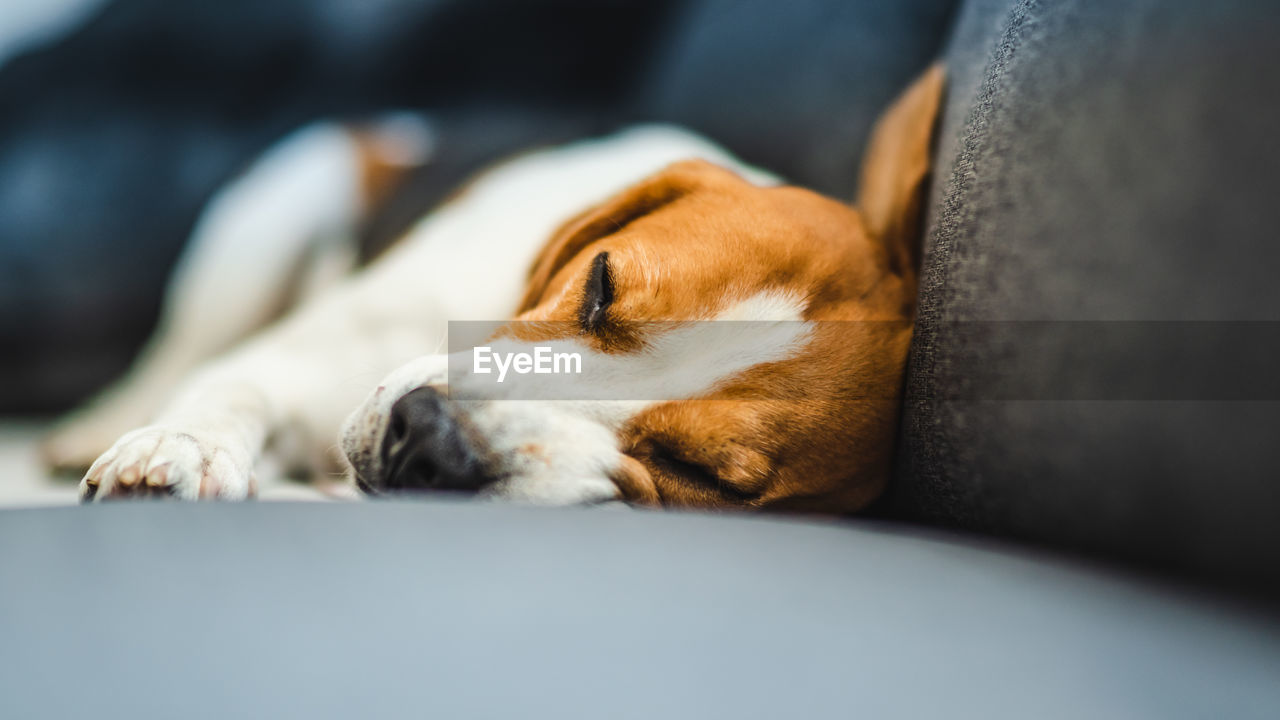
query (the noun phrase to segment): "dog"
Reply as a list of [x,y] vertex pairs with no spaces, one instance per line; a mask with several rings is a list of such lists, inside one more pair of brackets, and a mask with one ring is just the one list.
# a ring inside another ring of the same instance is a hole
[[[83,502],[118,498],[243,499],[256,495],[255,466],[269,447],[293,466],[321,473],[339,471],[369,496],[435,489],[538,504],[602,504],[844,513],[862,509],[882,492],[887,480],[916,301],[921,208],[945,74],[935,65],[890,106],[871,133],[855,207],[788,185],[685,130],[656,125],[517,157],[478,176],[362,272],[343,278],[352,263],[341,237],[405,170],[430,158],[430,128],[398,116],[369,127],[318,126],[290,139],[210,204],[171,286],[160,328],[133,371],[120,385],[64,423],[43,446],[49,464],[68,467],[95,458],[79,485]],[[548,354],[577,360],[577,373],[543,378],[525,371]],[[452,328],[502,318],[510,320],[476,341],[453,340]]]

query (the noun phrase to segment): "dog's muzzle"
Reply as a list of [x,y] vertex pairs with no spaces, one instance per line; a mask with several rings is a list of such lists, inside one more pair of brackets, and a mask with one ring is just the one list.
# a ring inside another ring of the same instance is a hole
[[381,477],[365,479],[359,484],[370,494],[441,490],[475,492],[493,480],[484,473],[476,452],[466,437],[456,412],[445,397],[433,388],[421,387],[408,393],[396,401],[391,408],[387,428],[380,450]]

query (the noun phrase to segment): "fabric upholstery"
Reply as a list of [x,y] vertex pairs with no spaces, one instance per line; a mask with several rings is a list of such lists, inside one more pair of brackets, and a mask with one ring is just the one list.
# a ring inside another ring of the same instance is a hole
[[7,717],[100,719],[277,717],[618,718],[1071,718],[1274,718],[1280,708],[1280,625],[1228,606],[1034,555],[871,523],[831,524],[729,516],[433,503],[258,505],[125,505],[0,512],[0,694]]
[[[897,514],[1089,551],[1265,590],[1280,583],[1280,483],[1275,483],[1280,410],[1270,371],[1280,293],[1274,274],[1280,255],[1272,218],[1280,159],[1280,5],[1238,0],[1213,3],[1087,0],[1056,2],[968,2],[957,23],[948,55],[953,81],[941,136],[896,481],[887,505]],[[1175,335],[1181,350],[1200,356],[1191,378],[1163,367],[1166,355],[1149,338]],[[1009,373],[1042,381],[1042,388],[1011,392],[1003,383]],[[1072,386],[1110,388],[1106,393],[1074,395]],[[1057,346],[1036,341],[1036,333],[1056,334]],[[1259,321],[1241,333],[1230,321]],[[1023,327],[986,321],[1036,321]],[[1225,333],[1232,341],[1209,345]],[[1196,321],[1160,325],[1146,321]]]

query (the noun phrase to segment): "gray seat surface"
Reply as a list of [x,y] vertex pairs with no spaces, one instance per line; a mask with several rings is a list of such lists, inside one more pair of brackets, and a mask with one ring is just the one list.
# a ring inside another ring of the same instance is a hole
[[556,510],[443,503],[377,503],[354,505],[129,505],[0,512],[0,716],[15,718],[445,717],[664,718],[686,717],[1269,718],[1280,716],[1280,627],[1274,621],[1068,563],[867,521],[835,523],[598,510]]

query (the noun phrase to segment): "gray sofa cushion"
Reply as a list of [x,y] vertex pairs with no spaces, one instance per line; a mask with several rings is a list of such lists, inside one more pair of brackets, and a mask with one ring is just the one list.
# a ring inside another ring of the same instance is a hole
[[[950,103],[942,123],[934,201],[929,218],[917,337],[911,355],[897,482],[887,504],[892,512],[1091,551],[1261,589],[1280,585],[1279,395],[1272,380],[1280,291],[1275,275],[1280,255],[1273,218],[1280,167],[1280,5],[1233,0],[1212,3],[1090,0],[1059,2],[969,2],[959,18],[948,56],[952,77]],[[1175,353],[1191,363],[1170,368]]]
[[1275,718],[1280,711],[1280,626],[1223,606],[1043,558],[870,524],[818,524],[745,517],[444,504],[264,505],[139,504],[0,513],[0,688],[5,717],[174,718],[295,717],[317,718],[850,718]]

